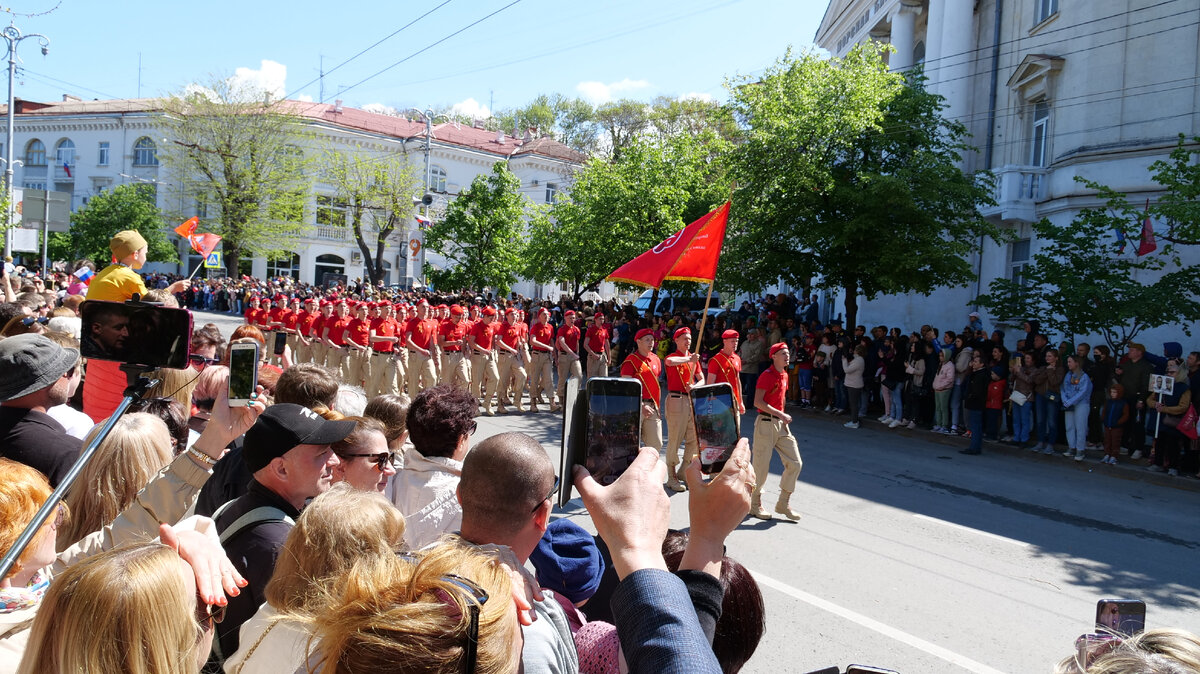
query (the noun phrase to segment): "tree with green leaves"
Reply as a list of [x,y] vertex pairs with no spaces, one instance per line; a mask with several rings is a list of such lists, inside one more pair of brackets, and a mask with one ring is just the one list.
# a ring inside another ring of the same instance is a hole
[[272,102],[266,92],[236,85],[229,80],[216,79],[208,85],[163,99],[164,123],[171,141],[158,154],[184,198],[206,206],[207,216],[201,218],[200,229],[222,235],[225,264],[230,276],[237,276],[239,259],[244,255],[272,258],[289,256],[306,229],[305,206],[309,199],[310,183],[305,173],[309,163],[300,145],[308,136],[302,119],[288,110],[286,101]]
[[617,158],[593,157],[575,176],[565,196],[554,204],[547,219],[531,222],[523,274],[540,283],[567,281],[577,299],[585,292],[596,289],[608,274],[729,198],[728,180],[720,160],[727,146],[723,138],[713,133],[681,134],[670,136],[643,136],[632,141]]
[[920,76],[890,73],[877,43],[860,44],[842,59],[826,59],[813,54],[796,57],[789,52],[757,78],[740,78],[727,83],[735,116],[744,126],[743,139],[731,150],[728,161],[739,188],[735,191],[720,279],[735,288],[751,292],[780,281],[796,286],[834,288],[844,291],[846,325],[856,324],[859,296],[916,292],[928,294],[940,286],[961,286],[976,278],[968,259],[985,235],[1002,241],[1005,236],[978,213],[978,205],[991,202],[988,178],[965,175],[958,166],[967,128],[942,116],[942,99],[924,90]]
[[524,106],[497,112],[491,123],[491,129],[509,132],[515,131],[520,135],[527,128],[537,128],[540,134],[550,135],[556,140],[582,153],[589,154],[596,150],[599,130],[595,117],[595,108],[585,100],[578,98],[570,98],[556,93],[551,95],[541,94]]
[[119,185],[90,198],[87,205],[70,215],[71,227],[66,233],[51,233],[48,256],[51,260],[70,261],[86,259],[92,261],[98,269],[108,266],[112,255],[109,247],[112,237],[118,232],[131,229],[139,232],[148,243],[148,262],[178,262],[177,250],[167,239],[165,222],[155,202],[155,191],[151,185],[140,183]]
[[396,230],[411,222],[414,212],[412,195],[420,191],[421,181],[416,166],[400,155],[392,154],[380,157],[365,157],[357,153],[327,151],[321,163],[320,171],[323,181],[335,188],[333,198],[346,204],[349,228],[362,255],[371,284],[382,283],[385,274],[384,255],[389,239]]
[[427,273],[432,283],[441,288],[457,290],[492,288],[498,294],[507,293],[519,277],[526,216],[537,218],[537,209],[520,192],[520,180],[510,171],[506,162],[495,162],[491,174],[481,174],[447,206],[445,216],[431,225],[424,235],[426,248],[444,255],[448,262],[446,269],[429,269]]
[[1070,340],[1086,335],[1100,334],[1115,354],[1120,352],[1144,330],[1177,323],[1188,336],[1192,324],[1200,318],[1200,266],[1181,266],[1176,248],[1170,242],[1147,256],[1136,256],[1137,237],[1128,236],[1129,246],[1116,241],[1115,233],[1139,231],[1146,212],[1129,203],[1125,195],[1105,189],[1109,198],[1106,207],[1082,209],[1071,223],[1060,227],[1044,219],[1033,226],[1040,248],[1016,280],[1000,278],[989,283],[989,291],[975,301],[1003,320],[1013,323],[1037,318],[1044,329]]

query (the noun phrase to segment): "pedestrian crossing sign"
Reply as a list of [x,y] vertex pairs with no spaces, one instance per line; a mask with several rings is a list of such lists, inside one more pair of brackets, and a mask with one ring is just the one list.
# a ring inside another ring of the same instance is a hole
[[223,267],[221,259],[221,252],[212,252],[205,258],[204,267],[208,269],[218,269]]

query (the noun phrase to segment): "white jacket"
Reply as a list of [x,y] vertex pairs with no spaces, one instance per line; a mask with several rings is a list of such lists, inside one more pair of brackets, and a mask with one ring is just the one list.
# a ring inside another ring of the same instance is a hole
[[419,550],[434,542],[443,534],[456,531],[461,527],[462,511],[456,492],[461,475],[462,463],[454,459],[442,457],[426,457],[414,448],[409,448],[405,453],[403,469],[393,477],[393,502],[404,516],[406,522],[405,541],[408,550]]
[[[308,650],[311,634],[303,624],[289,620],[272,620],[281,613],[265,602],[250,619],[240,627],[239,650],[224,662],[224,671],[228,674],[269,674],[302,671],[309,655]],[[316,640],[311,640],[311,645],[316,647]]]

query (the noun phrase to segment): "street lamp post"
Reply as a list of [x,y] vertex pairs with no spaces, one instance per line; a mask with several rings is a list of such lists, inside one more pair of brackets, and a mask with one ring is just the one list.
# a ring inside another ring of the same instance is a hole
[[8,52],[8,86],[7,109],[5,184],[7,200],[7,214],[4,245],[4,253],[6,257],[11,255],[12,225],[14,212],[13,155],[14,123],[14,96],[13,87],[17,57],[16,53],[19,43],[28,38],[37,38],[41,45],[42,55],[48,54],[49,39],[38,33],[23,35],[14,24],[10,23],[0,34],[7,44]]

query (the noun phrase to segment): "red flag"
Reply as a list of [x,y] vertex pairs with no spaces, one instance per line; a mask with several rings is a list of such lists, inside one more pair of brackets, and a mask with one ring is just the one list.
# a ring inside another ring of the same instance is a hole
[[1146,209],[1142,225],[1141,238],[1138,248],[1136,252],[1137,256],[1145,255],[1155,251],[1157,247],[1150,217],[1148,210],[1149,206],[1149,200],[1146,201]]
[[188,237],[191,247],[203,256],[206,257],[214,251],[222,239],[220,236],[210,233],[202,233],[204,234],[192,235]]
[[193,235],[198,224],[198,217],[195,216],[185,221],[173,230],[182,237],[189,238]]
[[681,280],[710,283],[714,280],[719,256],[723,245],[730,202],[726,202],[719,208],[703,216],[672,235],[664,241],[611,273],[606,280],[627,283],[654,288],[659,288],[664,280]]

